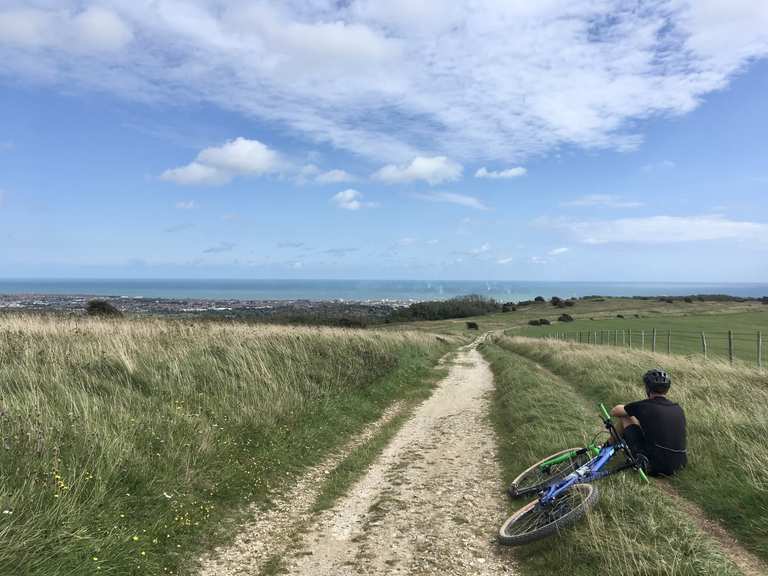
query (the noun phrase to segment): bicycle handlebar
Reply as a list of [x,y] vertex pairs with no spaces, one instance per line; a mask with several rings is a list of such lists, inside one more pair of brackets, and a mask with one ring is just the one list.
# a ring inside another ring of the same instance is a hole
[[610,420],[610,415],[607,410],[604,404],[602,402],[600,405],[600,408],[604,417],[605,420]]

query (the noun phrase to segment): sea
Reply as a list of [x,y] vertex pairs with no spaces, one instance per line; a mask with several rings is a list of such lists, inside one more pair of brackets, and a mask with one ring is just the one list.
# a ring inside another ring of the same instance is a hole
[[463,295],[476,294],[504,301],[520,301],[540,296],[579,297],[592,295],[613,296],[677,296],[695,294],[724,294],[743,297],[757,297],[768,296],[768,283],[678,283],[656,282],[552,282],[526,281],[354,280],[239,279],[0,279],[0,295],[29,294],[107,296],[111,297],[231,300],[306,300],[321,301],[336,300],[366,302],[406,302],[445,299]]

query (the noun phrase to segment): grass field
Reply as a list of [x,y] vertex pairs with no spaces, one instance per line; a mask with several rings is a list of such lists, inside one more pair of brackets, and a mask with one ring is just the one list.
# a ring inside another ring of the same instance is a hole
[[[548,330],[555,331],[576,330],[577,323],[558,323],[557,318],[564,313],[570,314],[577,321],[587,322],[584,326],[592,327],[606,321],[606,328],[616,326],[613,322],[618,314],[625,315],[625,327],[634,329],[635,315],[641,316],[643,321],[654,319],[705,319],[714,315],[716,319],[701,325],[719,332],[728,331],[731,315],[748,318],[754,315],[757,320],[740,325],[742,321],[737,318],[733,323],[736,330],[752,333],[762,325],[768,332],[768,306],[755,302],[677,302],[669,304],[655,300],[646,300],[627,298],[579,299],[573,307],[557,308],[546,302],[521,307],[516,311],[468,318],[433,321],[425,321],[386,325],[381,329],[388,330],[415,330],[438,334],[470,334],[466,326],[467,321],[477,322],[481,332],[514,329],[512,328],[528,329],[529,320],[545,318],[554,323]],[[534,329],[544,333],[548,328],[543,327]],[[582,326],[581,330],[590,329]]]
[[585,343],[589,337],[593,343],[597,332],[597,341],[605,344],[629,347],[631,334],[633,348],[651,350],[653,329],[657,329],[657,351],[666,352],[669,348],[673,354],[703,355],[701,333],[705,334],[707,345],[707,356],[714,358],[729,358],[728,330],[733,330],[734,355],[737,360],[755,365],[757,361],[758,332],[762,332],[762,357],[764,366],[768,365],[768,305],[746,312],[719,313],[715,312],[680,315],[646,312],[636,319],[633,314],[623,314],[626,318],[611,318],[581,319],[566,323],[559,322],[549,326],[523,326],[518,329],[520,334],[527,336],[544,337],[566,331],[568,339],[578,341],[579,336]]
[[[550,452],[584,442],[599,426],[597,403],[614,404],[643,396],[639,376],[649,367],[661,365],[670,371],[674,382],[672,396],[685,407],[688,419],[690,466],[672,481],[680,494],[701,506],[709,516],[721,522],[750,552],[768,561],[768,448],[765,443],[768,427],[763,408],[768,402],[768,382],[763,372],[743,367],[732,367],[720,362],[703,363],[688,358],[553,341],[500,337],[484,348],[497,380],[494,420],[500,437],[501,458],[509,481],[525,463],[533,462]],[[694,527],[693,523],[658,488],[641,484],[632,473],[600,482],[603,498],[590,519],[558,538],[557,545],[546,542],[521,549],[523,571],[528,574],[737,574],[712,541]]]
[[110,321],[14,316],[0,319],[0,567],[13,566],[13,575],[174,574],[194,560],[198,552],[222,534],[222,519],[234,520],[247,503],[268,503],[268,493],[290,475],[313,463],[383,411],[392,399],[424,394],[432,380],[432,365],[452,344],[423,333],[393,333],[216,324],[196,324],[158,320]]

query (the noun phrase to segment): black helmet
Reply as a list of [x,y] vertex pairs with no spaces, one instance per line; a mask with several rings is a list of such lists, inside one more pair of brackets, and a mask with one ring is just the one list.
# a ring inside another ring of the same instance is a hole
[[671,379],[666,371],[659,369],[652,369],[645,373],[643,377],[643,381],[648,392],[665,393],[668,391],[671,385]]

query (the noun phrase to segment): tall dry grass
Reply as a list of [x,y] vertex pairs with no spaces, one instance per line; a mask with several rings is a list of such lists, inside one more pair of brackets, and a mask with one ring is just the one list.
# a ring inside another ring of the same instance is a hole
[[263,501],[284,476],[313,462],[365,422],[377,416],[388,402],[419,378],[446,346],[425,334],[366,332],[336,329],[260,326],[151,320],[113,320],[12,316],[0,319],[0,574],[166,574],[183,567],[193,545],[214,530],[218,521],[247,501]]

